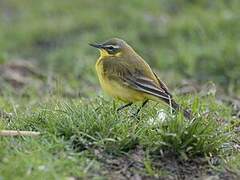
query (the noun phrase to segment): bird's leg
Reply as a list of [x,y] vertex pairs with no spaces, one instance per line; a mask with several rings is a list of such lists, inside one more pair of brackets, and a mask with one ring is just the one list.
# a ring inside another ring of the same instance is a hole
[[141,109],[147,104],[148,100],[145,100],[142,104],[140,108],[138,108],[136,112],[135,111],[134,116],[137,116]]
[[124,105],[118,108],[117,111],[118,112],[127,107],[132,105],[134,103],[131,102],[129,103]]

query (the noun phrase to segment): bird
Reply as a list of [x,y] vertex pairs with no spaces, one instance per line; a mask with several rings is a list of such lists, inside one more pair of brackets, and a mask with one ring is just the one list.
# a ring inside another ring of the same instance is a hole
[[136,102],[142,102],[142,104],[137,110],[135,114],[137,116],[140,111],[149,101],[162,102],[166,103],[172,110],[177,111],[182,111],[184,116],[188,119],[192,118],[191,117],[191,113],[187,110],[182,109],[180,105],[173,99],[173,97],[168,88],[165,84],[151,68],[147,62],[126,42],[119,38],[113,38],[101,43],[89,43],[90,46],[97,48],[100,52],[100,56],[97,61],[95,65],[96,70],[99,81],[102,88],[106,93],[114,98],[122,101],[127,103],[117,109],[118,112],[131,105]]

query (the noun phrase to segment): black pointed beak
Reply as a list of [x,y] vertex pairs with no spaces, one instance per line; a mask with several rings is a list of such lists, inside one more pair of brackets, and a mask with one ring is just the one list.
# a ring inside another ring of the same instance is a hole
[[100,49],[104,47],[103,46],[102,44],[95,44],[89,43],[90,46]]

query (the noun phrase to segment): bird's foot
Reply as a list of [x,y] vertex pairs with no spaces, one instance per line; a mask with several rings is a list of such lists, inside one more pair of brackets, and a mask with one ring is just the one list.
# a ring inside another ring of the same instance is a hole
[[134,114],[130,115],[130,118],[134,118],[135,119],[140,120],[140,117],[138,113],[132,113]]

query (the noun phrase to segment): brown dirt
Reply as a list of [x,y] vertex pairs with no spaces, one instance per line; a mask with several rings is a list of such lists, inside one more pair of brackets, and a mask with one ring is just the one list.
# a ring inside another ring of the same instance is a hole
[[[154,174],[150,174],[146,172],[144,163],[146,156],[145,151],[141,147],[137,146],[136,148],[132,150],[128,153],[120,156],[116,156],[104,153],[102,150],[94,150],[94,154],[97,158],[104,166],[105,172],[102,173],[109,179],[119,180],[128,179],[133,180],[152,179],[175,180],[186,180],[190,179],[203,180],[217,180],[221,179],[228,180],[236,180],[240,177],[233,172],[227,170],[219,172],[215,170],[210,167],[208,162],[205,158],[201,157],[197,157],[192,159],[185,160],[181,159],[177,156],[170,153],[164,153],[158,156],[153,156],[151,168],[154,170]],[[219,159],[215,157],[211,160],[216,166],[218,162],[219,164]]]
[[1,80],[13,87],[15,90],[23,88],[25,85],[29,84],[33,85],[37,81],[41,81],[44,77],[44,75],[40,72],[35,64],[29,61],[24,60],[20,59],[16,59],[8,62],[4,64],[0,64],[0,74]]

